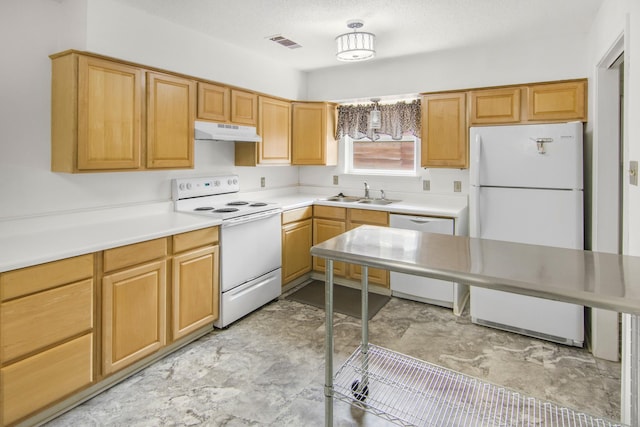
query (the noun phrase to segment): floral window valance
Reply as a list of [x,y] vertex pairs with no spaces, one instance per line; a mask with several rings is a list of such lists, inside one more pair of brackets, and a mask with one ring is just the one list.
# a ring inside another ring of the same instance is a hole
[[339,139],[346,135],[356,140],[358,140],[366,137],[372,140],[377,140],[380,134],[390,135],[392,139],[398,140],[402,138],[402,134],[409,132],[419,137],[421,123],[420,100],[415,100],[408,103],[403,101],[393,104],[384,104],[377,107],[381,113],[381,129],[369,129],[369,117],[370,113],[374,108],[374,104],[342,105],[338,106],[338,119],[336,133],[336,138]]

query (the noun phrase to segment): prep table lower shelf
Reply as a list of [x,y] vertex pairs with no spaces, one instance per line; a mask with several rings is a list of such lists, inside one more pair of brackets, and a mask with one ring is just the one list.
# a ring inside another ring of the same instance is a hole
[[[525,396],[510,390],[377,346],[369,344],[367,354],[363,353],[360,345],[336,373],[333,386],[335,398],[356,406],[401,426],[539,426],[596,426],[609,427],[621,425],[537,399]],[[354,381],[361,382],[364,377],[367,382],[366,391],[355,391]],[[362,366],[368,366],[366,373]]]

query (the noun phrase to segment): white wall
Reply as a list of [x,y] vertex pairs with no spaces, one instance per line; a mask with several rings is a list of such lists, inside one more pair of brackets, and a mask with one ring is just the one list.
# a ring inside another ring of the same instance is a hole
[[579,35],[557,39],[545,39],[543,35],[537,34],[524,41],[508,41],[503,44],[480,45],[459,49],[412,56],[402,58],[334,67],[310,72],[308,76],[308,98],[312,100],[336,100],[437,91],[576,78],[587,77],[586,46],[585,37]]
[[3,63],[0,74],[0,219],[53,212],[169,200],[171,178],[232,173],[240,174],[243,190],[259,189],[260,176],[266,177],[267,189],[295,185],[298,181],[298,167],[237,168],[233,166],[233,144],[196,142],[195,150],[196,160],[194,170],[76,174],[50,173],[50,61],[48,55],[71,48],[95,52],[285,97],[301,98],[305,83],[305,74],[281,66],[264,58],[241,58],[230,52],[229,47],[139,12],[127,9],[112,0],[1,0],[0,5],[0,39]]
[[139,63],[246,88],[255,91],[291,99],[304,99],[306,90],[306,78],[304,73],[284,66],[266,56],[259,56],[252,52],[244,51],[228,44],[112,0],[88,0],[87,29],[87,50]]
[[[376,96],[402,95],[438,91],[587,77],[589,70],[587,63],[587,47],[584,34],[560,39],[547,39],[538,34],[525,40],[513,40],[500,44],[485,45],[379,61],[328,68],[311,72],[308,76],[308,100],[332,100],[365,99]],[[383,188],[389,192],[398,191],[419,197],[429,194],[453,194],[454,181],[462,181],[462,194],[468,193],[468,171],[456,169],[422,169],[418,178],[368,177],[340,175],[340,184],[333,187],[331,177],[341,173],[340,167],[330,168],[300,167],[300,184],[307,186],[331,186],[340,191],[361,191],[365,180],[375,188]],[[429,192],[423,191],[422,180],[430,180],[431,188]]]

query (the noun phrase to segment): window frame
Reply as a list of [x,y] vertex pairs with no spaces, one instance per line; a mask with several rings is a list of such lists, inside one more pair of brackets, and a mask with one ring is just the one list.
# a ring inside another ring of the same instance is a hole
[[[347,135],[343,136],[344,156],[344,166],[343,170],[344,174],[353,175],[368,175],[385,176],[414,177],[420,175],[420,149],[421,143],[420,138],[412,134],[403,134],[402,140],[393,140],[389,135],[383,134],[378,134],[381,138],[375,141],[371,141],[366,138],[355,140]],[[353,167],[353,143],[363,141],[374,144],[387,141],[391,142],[408,141],[413,141],[414,145],[414,157],[413,168],[404,170],[398,169],[358,169]]]

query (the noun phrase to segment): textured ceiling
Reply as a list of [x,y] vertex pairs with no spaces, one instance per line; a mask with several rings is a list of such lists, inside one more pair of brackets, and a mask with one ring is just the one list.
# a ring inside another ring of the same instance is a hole
[[[340,65],[349,66],[335,59],[335,36],[348,31],[346,22],[351,19],[362,19],[365,25],[362,30],[376,34],[377,59],[462,47],[508,39],[519,40],[534,37],[561,37],[572,34],[587,34],[602,0],[352,0],[116,0],[122,3],[246,49],[302,70],[309,70]],[[300,44],[302,48],[291,50],[267,40],[272,35],[282,35]]]

